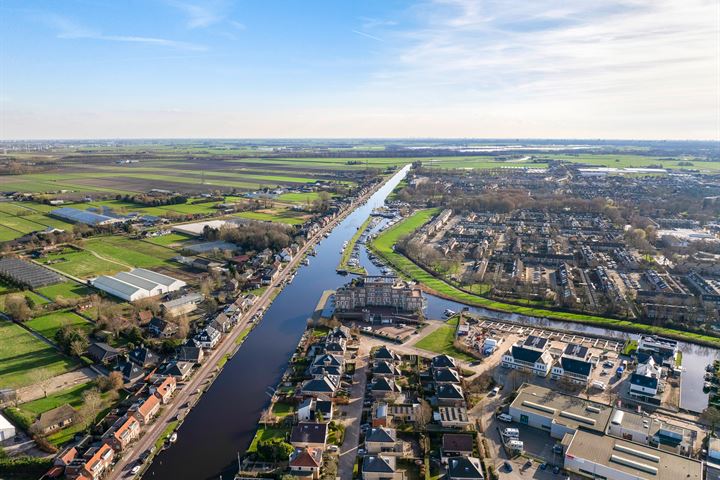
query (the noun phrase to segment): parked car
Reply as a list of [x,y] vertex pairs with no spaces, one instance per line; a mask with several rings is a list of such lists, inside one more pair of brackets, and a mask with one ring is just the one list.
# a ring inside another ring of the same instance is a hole
[[506,460],[503,464],[503,465],[507,472],[512,472],[513,470],[513,469],[512,465],[507,461]]
[[546,470],[548,465],[547,463],[541,463],[539,466],[540,469],[542,470]]
[[558,466],[554,466],[552,471],[553,471],[554,474],[559,474],[560,472],[560,467]]
[[500,390],[500,386],[497,386],[493,388],[490,393],[491,396],[494,396],[498,394]]
[[498,420],[503,421],[501,422],[506,422],[508,423],[513,421],[513,417],[511,415],[504,413],[497,415]]

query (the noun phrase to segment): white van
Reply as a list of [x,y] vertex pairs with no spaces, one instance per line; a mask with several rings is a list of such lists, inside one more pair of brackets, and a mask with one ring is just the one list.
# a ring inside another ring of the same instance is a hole
[[497,417],[500,421],[509,423],[513,421],[513,417],[511,415],[504,413],[503,414],[499,414]]
[[521,451],[521,453],[524,449],[524,444],[522,441],[516,440],[510,440],[507,444],[506,443],[507,447],[513,450]]
[[490,393],[490,396],[495,396],[500,392],[500,388],[501,387],[497,386],[493,388]]
[[507,437],[514,438],[519,438],[519,430],[516,428],[505,428],[502,430],[502,434]]

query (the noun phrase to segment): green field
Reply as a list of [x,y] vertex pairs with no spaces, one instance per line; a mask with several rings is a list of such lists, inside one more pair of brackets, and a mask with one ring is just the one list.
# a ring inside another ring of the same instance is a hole
[[282,202],[286,202],[298,204],[302,204],[311,203],[314,201],[319,199],[320,197],[318,192],[311,192],[301,193],[295,192],[293,193],[285,193],[278,196],[277,200]]
[[192,239],[194,238],[183,234],[175,233],[171,233],[169,234],[145,239],[144,241],[156,245],[164,246],[168,246],[178,244]]
[[49,395],[45,398],[41,398],[27,403],[22,404],[18,407],[21,412],[25,413],[29,416],[36,417],[47,411],[65,404],[69,404],[76,409],[83,405],[82,394],[94,386],[92,382],[77,385],[53,394]]
[[7,293],[0,295],[0,311],[5,311],[5,301],[8,295],[15,293],[22,293],[28,301],[37,305],[43,305],[49,303],[49,301],[34,292],[27,290],[18,292]]
[[105,237],[95,237],[85,242],[83,248],[95,253],[104,258],[131,267],[150,268],[164,265],[169,267],[171,258],[177,256],[177,253],[171,249],[158,245],[150,244],[141,240],[132,240],[122,236],[107,236]]
[[304,219],[298,217],[297,213],[287,210],[276,213],[269,213],[254,211],[241,212],[232,216],[254,220],[265,221],[283,223],[292,225],[296,225],[304,223]]
[[73,281],[67,281],[67,282],[39,288],[35,291],[40,294],[53,300],[57,299],[58,297],[62,297],[66,299],[75,299],[84,297],[91,294],[92,292],[88,287]]
[[61,355],[54,349],[19,326],[8,321],[0,320],[0,373],[0,384],[4,388],[17,388],[35,383],[39,377],[54,376],[64,373],[78,366],[76,362]]
[[453,344],[454,342],[456,326],[445,324],[429,334],[414,344],[415,347],[425,350],[441,354],[446,354],[465,361],[470,362],[474,361],[475,359],[455,348]]
[[65,325],[82,328],[89,332],[93,326],[91,323],[82,317],[70,311],[59,311],[37,317],[25,322],[25,325],[50,340],[54,341],[56,333]]
[[624,331],[647,333],[666,336],[691,342],[720,347],[720,338],[702,334],[637,323],[629,321],[583,314],[542,309],[499,302],[463,291],[432,275],[403,255],[395,252],[392,248],[397,241],[416,230],[429,221],[438,209],[421,210],[378,235],[369,245],[371,250],[386,260],[403,276],[420,283],[433,294],[465,304],[500,311],[550,319],[597,325]]
[[99,258],[88,251],[81,250],[77,251],[69,251],[51,254],[41,260],[41,263],[56,262],[58,263],[52,263],[51,267],[66,274],[83,279],[100,275],[106,274],[110,275],[128,269],[125,265]]

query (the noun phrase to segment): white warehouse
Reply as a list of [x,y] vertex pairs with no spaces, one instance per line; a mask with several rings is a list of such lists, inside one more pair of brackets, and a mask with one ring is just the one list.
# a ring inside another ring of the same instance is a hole
[[163,274],[140,268],[136,268],[128,272],[121,272],[113,276],[100,276],[91,281],[91,285],[96,288],[117,297],[127,301],[132,301],[155,296],[178,290],[186,286],[185,282]]

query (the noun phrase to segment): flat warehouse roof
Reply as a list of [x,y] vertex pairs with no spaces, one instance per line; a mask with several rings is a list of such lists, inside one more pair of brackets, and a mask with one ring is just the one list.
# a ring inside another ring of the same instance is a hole
[[[650,478],[658,480],[702,480],[702,462],[682,456],[656,449],[640,444],[601,434],[578,430],[574,435],[565,453],[566,457],[578,461],[578,459],[601,465],[638,478]],[[587,471],[592,471],[592,467],[588,465]]]
[[612,406],[583,399],[575,396],[562,394],[544,387],[528,384],[524,384],[518,391],[517,398],[512,402],[511,407],[531,412],[554,420],[559,423],[575,429],[581,426],[585,428],[604,432],[612,412]]

